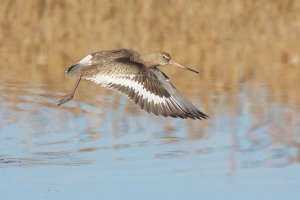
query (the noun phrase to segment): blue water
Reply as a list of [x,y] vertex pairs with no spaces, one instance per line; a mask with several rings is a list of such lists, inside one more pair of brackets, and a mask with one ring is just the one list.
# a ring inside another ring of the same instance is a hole
[[[0,193],[1,199],[125,199],[256,199],[297,199],[299,195],[300,179],[299,114],[293,105],[284,105],[274,102],[268,102],[268,93],[263,86],[255,98],[262,104],[262,115],[254,112],[254,103],[248,91],[250,85],[241,85],[237,95],[239,107],[238,112],[231,112],[227,104],[220,103],[210,109],[210,120],[202,121],[186,120],[156,117],[140,111],[124,97],[113,92],[108,95],[100,95],[95,99],[82,97],[85,101],[74,100],[59,108],[54,105],[61,94],[59,90],[51,90],[41,83],[27,82],[25,83],[2,83],[0,87]],[[211,102],[221,98],[225,102],[231,97],[223,94],[211,97]],[[205,106],[198,98],[188,97],[206,111]],[[287,121],[291,112],[297,118]]]

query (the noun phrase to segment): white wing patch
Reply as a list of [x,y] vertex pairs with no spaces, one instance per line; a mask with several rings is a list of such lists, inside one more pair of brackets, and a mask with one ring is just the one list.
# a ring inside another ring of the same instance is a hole
[[[166,96],[161,97],[153,92],[155,91],[150,91],[152,87],[147,88],[146,81],[144,84],[134,80],[134,75],[128,75],[116,74],[114,75],[96,74],[90,77],[84,77],[84,79],[89,80],[104,87],[110,88],[121,92],[125,94],[141,108],[141,109],[153,114],[158,115],[185,118],[199,119],[204,118],[206,119],[208,116],[203,113],[193,106],[190,102],[180,95],[172,85],[166,86],[167,89],[170,86],[171,94],[169,91],[170,96],[166,97]],[[155,82],[151,84],[158,84]],[[164,89],[166,88],[162,85]],[[156,90],[159,88],[154,88]]]
[[131,76],[127,76],[129,77],[123,76],[116,76],[118,75],[111,77],[113,76],[99,75],[94,75],[96,76],[85,78],[88,80],[90,80],[96,83],[97,84],[99,84],[104,87],[108,87],[112,84],[116,84],[132,88],[136,93],[144,99],[148,99],[148,101],[149,103],[152,99],[154,103],[154,104],[161,103],[165,104],[164,103],[166,102],[167,98],[158,96],[153,93],[149,91],[141,84],[137,82],[130,79],[128,78],[134,78]]
[[78,64],[88,64],[93,56],[91,55],[87,55],[87,56],[83,58],[83,59],[78,62]]

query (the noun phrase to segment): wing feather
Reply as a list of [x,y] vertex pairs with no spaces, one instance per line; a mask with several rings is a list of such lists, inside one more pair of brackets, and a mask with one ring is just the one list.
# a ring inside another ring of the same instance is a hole
[[[91,76],[85,78],[103,86],[114,89],[126,95],[143,110],[156,115],[175,117],[198,119],[207,118],[208,116],[199,110],[183,96],[176,89],[170,82],[165,74],[156,68],[142,68],[137,66],[136,72],[133,69],[133,63],[126,65],[123,61],[122,66],[123,72],[119,71],[119,73],[114,73],[110,70],[106,72],[105,70]],[[115,62],[113,66],[117,66]]]

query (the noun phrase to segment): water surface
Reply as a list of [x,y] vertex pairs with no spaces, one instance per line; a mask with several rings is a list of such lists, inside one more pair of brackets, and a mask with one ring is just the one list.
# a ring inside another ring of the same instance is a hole
[[[253,190],[262,192],[269,198],[280,199],[282,191],[294,196],[299,184],[299,144],[296,139],[288,138],[288,134],[297,137],[299,126],[299,119],[292,119],[287,128],[284,121],[294,111],[292,106],[284,106],[273,103],[269,104],[266,99],[268,95],[263,86],[258,97],[265,108],[265,115],[257,119],[251,111],[252,106],[249,100],[249,85],[241,84],[237,102],[242,106],[236,116],[229,112],[226,106],[214,107],[208,121],[202,121],[159,118],[140,111],[123,96],[113,93],[106,95],[101,94],[97,99],[86,98],[85,102],[73,101],[60,108],[55,107],[55,103],[60,93],[54,94],[44,89],[43,83],[25,82],[23,83],[4,83],[1,87],[1,131],[0,137],[1,147],[0,166],[2,195],[8,199],[19,199],[25,194],[27,198],[81,199],[85,197],[94,198],[97,193],[103,198],[138,198],[148,199],[183,198],[194,198],[197,193],[208,197],[227,198],[251,194]],[[246,199],[255,198],[253,194],[247,195]],[[230,98],[222,95],[213,98]],[[20,192],[14,193],[16,187]],[[189,97],[197,102],[197,98]],[[271,187],[274,192],[268,192]]]

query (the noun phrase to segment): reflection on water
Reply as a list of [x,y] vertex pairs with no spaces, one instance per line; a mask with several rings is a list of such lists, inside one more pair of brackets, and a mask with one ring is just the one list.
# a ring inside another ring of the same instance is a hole
[[[108,0],[96,1],[27,1],[11,0],[0,3],[0,186],[0,192],[4,199],[84,199],[93,194],[90,199],[100,196],[104,199],[123,199],[138,195],[142,199],[196,199],[200,192],[204,199],[224,199],[237,196],[241,199],[257,199],[256,194],[263,194],[270,199],[277,199],[284,195],[285,199],[293,199],[299,187],[300,137],[300,74],[299,1],[204,1],[114,1]],[[56,107],[57,100],[72,88],[76,78],[66,79],[63,71],[90,52],[117,48],[131,48],[144,53],[163,50],[170,53],[175,61],[200,71],[198,75],[170,67],[163,67],[174,85],[198,107],[210,116],[209,120],[196,121],[156,117],[141,111],[131,102],[120,94],[85,81],[81,83],[73,100],[60,107]],[[21,190],[16,194],[15,189]]]
[[[299,130],[299,117],[290,117],[299,115],[293,105],[284,105],[274,102],[269,102],[269,94],[265,87],[261,86],[261,90],[254,97],[249,83],[242,83],[236,96],[239,109],[235,112],[230,111],[230,106],[225,103],[231,94],[214,94],[209,101],[216,102],[216,106],[210,109],[210,118],[205,121],[187,120],[157,117],[138,110],[136,106],[124,97],[114,92],[105,93],[103,89],[87,83],[83,86],[99,92],[98,96],[77,94],[76,98],[62,107],[56,107],[56,102],[63,93],[49,90],[45,85],[33,82],[2,82],[0,89],[0,153],[0,170],[2,180],[18,177],[15,181],[9,181],[2,193],[12,196],[11,188],[24,180],[28,180],[27,170],[22,175],[15,175],[15,168],[25,169],[32,168],[32,180],[48,180],[41,185],[40,192],[42,196],[48,194],[49,188],[58,187],[55,183],[60,184],[60,192],[66,192],[69,181],[75,182],[84,192],[91,189],[93,181],[101,181],[100,186],[125,180],[124,184],[133,184],[137,181],[142,181],[146,188],[154,189],[158,186],[150,181],[166,177],[162,182],[169,185],[173,189],[187,188],[183,186],[177,186],[178,182],[182,182],[189,186],[186,190],[196,194],[199,188],[192,185],[201,184],[205,187],[217,188],[221,180],[231,177],[251,185],[252,188],[261,188],[260,184],[277,185],[284,184],[294,186],[299,185],[298,173],[290,170],[295,166],[298,172],[300,159]],[[67,196],[71,194],[72,199],[78,199],[77,192],[70,191]],[[194,102],[200,102],[199,95],[189,96]],[[124,185],[107,187],[107,191],[112,191],[116,186],[120,190]],[[290,177],[289,182],[286,178],[279,179],[280,174]],[[239,175],[246,172],[251,174],[246,178]],[[59,171],[60,167],[76,167]],[[37,187],[34,181],[27,187]],[[208,102],[200,107],[205,108],[212,102]],[[29,192],[25,191],[19,194],[28,196]],[[225,180],[226,185],[228,181],[231,185],[235,180]],[[275,180],[269,177],[270,172],[275,176]],[[36,175],[40,167],[42,171],[40,175]],[[45,175],[45,170],[54,172]],[[91,191],[97,194],[98,188]],[[292,188],[288,187],[284,191],[288,191]],[[66,199],[63,194],[60,199]],[[272,170],[281,169],[281,172]],[[263,173],[264,169],[270,171]],[[254,176],[251,171],[256,171]],[[110,192],[105,196],[111,196]],[[206,195],[211,196],[209,191]]]
[[[267,92],[263,86],[254,98],[260,102],[261,114],[258,119],[253,112],[257,107],[253,103],[249,85],[243,83],[237,96],[240,107],[239,112],[234,115],[227,110],[223,105],[218,105],[212,109],[211,118],[206,121],[186,120],[156,117],[138,110],[133,103],[126,104],[127,98],[112,92],[109,96],[101,94],[96,100],[88,97],[82,103],[75,100],[61,107],[56,107],[56,102],[61,93],[53,94],[46,90],[44,85],[33,82],[15,83],[3,82],[0,88],[1,112],[1,167],[18,166],[51,165],[84,165],[93,163],[98,161],[102,154],[111,154],[115,151],[119,152],[117,157],[111,158],[124,161],[133,159],[127,152],[148,150],[143,154],[134,156],[136,161],[147,159],[185,159],[208,155],[212,158],[221,153],[227,155],[228,166],[235,165],[234,170],[260,167],[264,168],[283,167],[299,162],[299,142],[297,142],[299,123],[299,118],[286,120],[293,111],[293,107],[279,105],[275,103],[268,103]],[[227,97],[222,94],[218,99]],[[218,97],[214,96],[211,101]]]

